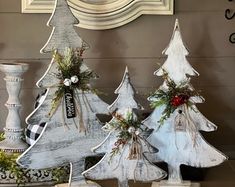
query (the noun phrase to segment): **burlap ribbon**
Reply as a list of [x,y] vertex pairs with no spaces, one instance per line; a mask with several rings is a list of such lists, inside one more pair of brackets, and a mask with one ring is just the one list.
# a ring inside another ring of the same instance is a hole
[[[176,134],[177,130],[176,126],[180,124],[177,123],[181,123],[182,129],[179,131],[184,131],[188,133],[191,138],[193,142],[193,147],[195,147],[197,143],[196,144],[196,139],[198,131],[198,130],[193,121],[190,115],[188,110],[188,106],[185,104],[183,104],[181,108],[182,109],[182,113],[177,114],[175,118],[175,125],[174,129],[175,133]],[[175,141],[176,146],[178,150],[177,140],[177,136],[176,136]]]
[[132,160],[135,159],[141,159],[142,157],[142,152],[141,143],[138,135],[135,134],[135,132],[132,133],[131,144],[129,150],[129,154],[128,159]]

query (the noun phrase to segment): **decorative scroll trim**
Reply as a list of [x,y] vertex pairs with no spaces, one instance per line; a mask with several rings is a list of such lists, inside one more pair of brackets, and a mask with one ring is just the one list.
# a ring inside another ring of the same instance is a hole
[[[90,3],[86,3],[80,0],[68,0],[74,14],[79,18],[80,22],[78,26],[83,28],[96,30],[100,30],[109,29],[121,26],[126,24],[132,21],[140,16],[144,14],[163,15],[173,15],[174,0],[117,0],[112,3],[100,4]],[[54,0],[22,0],[22,13],[51,13],[54,6]]]

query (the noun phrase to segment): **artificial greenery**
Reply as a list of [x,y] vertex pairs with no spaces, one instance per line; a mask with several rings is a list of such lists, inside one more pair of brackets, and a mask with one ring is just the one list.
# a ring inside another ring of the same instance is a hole
[[5,133],[0,133],[0,141],[3,141],[5,139],[4,134]]
[[135,130],[141,130],[141,122],[134,117],[133,112],[128,112],[126,118],[124,118],[120,115],[118,113],[114,113],[113,116],[114,118],[115,119],[110,122],[109,121],[109,125],[119,132],[117,136],[117,141],[115,142],[111,152],[111,158],[118,153],[123,146],[124,146],[132,139],[134,131],[132,132],[131,133],[130,128],[132,128]]
[[[72,48],[66,48],[64,52],[64,55],[59,54],[56,50],[53,55],[58,67],[59,73],[55,75],[57,78],[61,80],[59,86],[58,84],[58,89],[55,93],[55,96],[52,101],[52,107],[49,113],[50,117],[56,109],[60,103],[63,96],[66,91],[66,90],[70,90],[79,89],[83,91],[90,91],[91,89],[89,85],[89,82],[91,78],[95,78],[96,76],[94,72],[89,70],[81,71],[81,68],[83,60],[81,56],[83,49],[79,50],[81,51],[70,49]],[[79,82],[73,83],[69,86],[64,85],[64,81],[65,79],[69,79],[73,76],[77,76]]]
[[[16,160],[20,154],[18,153],[8,153],[1,150],[0,151],[0,171],[4,173],[6,173],[8,171],[10,174],[11,175],[15,177],[16,181],[16,182],[18,186],[23,185],[27,182],[28,178],[27,180],[26,170],[25,170],[17,165]],[[1,133],[0,136],[0,141],[4,140],[5,139],[4,134],[5,133]]]
[[2,151],[0,151],[0,167],[2,172],[6,173],[7,171],[11,174],[10,175],[14,176],[15,179],[18,186],[24,185],[28,180],[27,175],[26,176],[27,171],[22,168],[21,168],[17,165],[16,161],[17,157],[18,159],[19,153],[6,153]]
[[[16,162],[16,160],[19,156],[21,154],[17,153],[8,153],[1,151],[0,152],[0,172],[7,173],[5,172],[9,172],[10,175],[13,176],[16,181],[18,187],[19,186],[24,186],[26,182],[28,182],[31,180],[29,175],[26,174],[30,171],[28,169],[24,169],[19,166]],[[56,182],[54,183],[62,183],[67,181],[68,179],[68,171],[69,171],[67,167],[61,167],[57,168],[44,170],[47,171],[49,174],[51,171],[52,175],[52,180]]]
[[[16,162],[16,160],[20,155],[20,153],[8,153],[1,150],[0,151],[0,172],[6,174],[9,172],[9,175],[14,177],[15,181],[16,179],[17,186],[25,186],[25,183],[31,181],[30,175],[28,175],[29,169],[25,169],[20,167]],[[57,168],[44,170],[47,171],[49,174],[51,171],[52,175],[52,180],[56,182],[54,183],[62,183],[67,181],[68,179],[69,167],[67,166]],[[0,141],[4,140],[4,133],[1,133],[0,136]]]
[[70,171],[70,167],[68,166],[63,166],[56,168],[52,169],[48,169],[48,171],[51,171],[52,175],[52,180],[59,184],[59,183],[63,183],[68,181]]
[[159,121],[160,125],[164,124],[164,120],[168,119],[173,112],[181,105],[185,104],[190,107],[190,106],[194,104],[190,101],[190,97],[199,96],[199,93],[190,87],[189,83],[188,81],[190,80],[180,83],[182,84],[177,85],[174,81],[170,79],[166,73],[165,73],[163,77],[165,81],[167,88],[168,89],[162,88],[158,89],[157,91],[150,96],[153,100],[150,105],[153,108],[157,108],[157,107],[165,105],[165,108]]

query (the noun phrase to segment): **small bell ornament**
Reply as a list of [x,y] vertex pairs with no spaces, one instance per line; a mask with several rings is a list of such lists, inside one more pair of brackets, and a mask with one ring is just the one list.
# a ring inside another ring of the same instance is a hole
[[72,83],[77,83],[79,79],[78,78],[75,74],[74,76],[72,76],[70,80],[71,80]]
[[133,127],[129,127],[128,130],[129,133],[131,134],[135,132],[135,128]]
[[136,129],[135,134],[137,137],[140,133],[140,131],[138,130],[137,131]]
[[71,84],[71,80],[67,78],[65,80],[64,78],[63,84],[66,86],[70,86]]

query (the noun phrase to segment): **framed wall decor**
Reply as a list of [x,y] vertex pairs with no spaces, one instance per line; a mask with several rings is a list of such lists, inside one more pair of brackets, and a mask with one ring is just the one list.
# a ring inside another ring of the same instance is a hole
[[[173,15],[174,0],[68,0],[69,5],[74,14],[79,18],[80,22],[78,26],[83,28],[97,30],[109,29],[121,26],[130,22],[144,14]],[[51,13],[53,9],[54,4],[54,0],[21,0],[22,6],[22,13]]]

